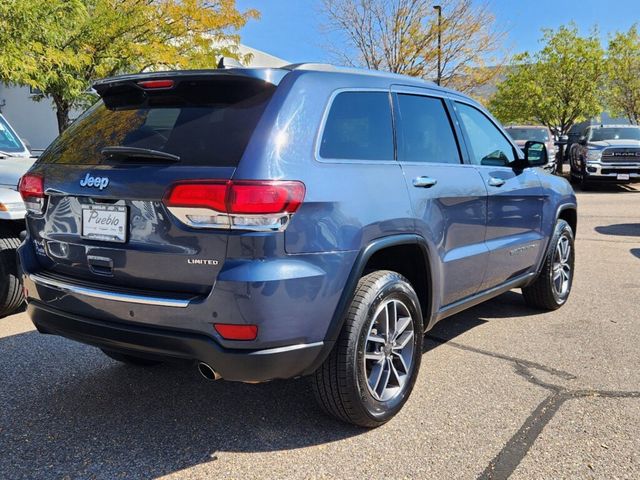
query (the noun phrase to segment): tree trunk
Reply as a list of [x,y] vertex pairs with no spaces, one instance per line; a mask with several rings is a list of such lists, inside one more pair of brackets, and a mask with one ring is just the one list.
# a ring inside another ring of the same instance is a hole
[[70,122],[69,116],[70,108],[70,103],[58,96],[54,95],[53,98],[56,108],[56,116],[58,125],[59,135],[69,126]]

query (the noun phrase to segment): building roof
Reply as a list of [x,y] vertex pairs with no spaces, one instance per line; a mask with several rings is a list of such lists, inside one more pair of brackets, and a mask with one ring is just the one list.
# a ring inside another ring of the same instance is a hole
[[277,68],[285,66],[291,63],[291,62],[246,45],[240,44],[238,48],[241,55],[251,54],[252,58],[245,67],[260,67]]

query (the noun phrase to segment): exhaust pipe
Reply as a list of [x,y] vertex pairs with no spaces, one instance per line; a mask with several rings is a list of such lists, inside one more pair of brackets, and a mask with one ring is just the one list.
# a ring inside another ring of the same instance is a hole
[[198,371],[205,379],[210,380],[218,380],[222,378],[220,374],[214,370],[211,366],[203,362],[198,362]]

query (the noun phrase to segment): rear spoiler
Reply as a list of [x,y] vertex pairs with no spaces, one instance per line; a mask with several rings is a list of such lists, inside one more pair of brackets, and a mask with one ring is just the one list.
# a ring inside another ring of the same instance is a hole
[[241,81],[249,81],[263,82],[270,85],[277,86],[280,82],[290,71],[286,69],[270,68],[219,68],[221,69],[189,70],[152,72],[115,76],[96,81],[91,87],[102,97],[113,89],[119,90],[119,87],[131,87],[144,89],[137,84],[140,82],[158,80],[173,80],[176,84],[184,80],[202,80],[223,79],[230,80],[234,77]]

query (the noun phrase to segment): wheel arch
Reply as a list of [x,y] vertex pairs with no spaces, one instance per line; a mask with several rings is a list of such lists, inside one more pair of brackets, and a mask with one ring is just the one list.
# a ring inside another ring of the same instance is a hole
[[[431,328],[434,322],[434,303],[435,293],[434,289],[432,256],[429,252],[429,246],[423,237],[413,234],[399,234],[375,239],[361,250],[354,263],[331,321],[326,335],[323,350],[310,369],[305,373],[312,373],[326,359],[339,335],[343,325],[345,313],[353,299],[358,282],[365,272],[369,270],[387,269],[397,271],[412,281],[417,281],[418,285],[413,285],[420,300],[425,329]],[[407,257],[396,259],[395,268],[393,263],[389,262],[393,255],[403,252],[421,253],[421,262],[409,262]],[[397,268],[410,264],[413,270],[405,268]]]
[[568,203],[563,203],[558,206],[555,213],[555,218],[549,215],[549,218],[554,218],[553,224],[548,226],[548,237],[545,243],[545,247],[540,256],[536,265],[536,271],[537,275],[528,284],[534,283],[542,268],[548,251],[550,242],[551,242],[557,221],[560,219],[567,221],[571,227],[575,238],[577,226],[577,204],[572,202],[566,202]]
[[577,213],[577,205],[572,203],[568,203],[559,206],[556,213],[556,218],[554,224],[560,219],[567,221],[571,227],[575,238],[577,231],[577,224],[578,220]]

